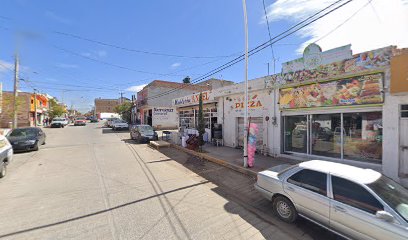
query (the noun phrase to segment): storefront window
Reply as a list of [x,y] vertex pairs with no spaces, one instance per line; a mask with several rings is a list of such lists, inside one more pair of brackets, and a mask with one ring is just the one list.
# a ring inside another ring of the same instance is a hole
[[284,137],[285,151],[298,152],[303,153],[307,153],[307,117],[305,116],[290,116],[286,117],[284,133]]
[[284,117],[284,130],[283,139],[285,152],[293,152],[304,153],[312,155],[329,157],[377,163],[382,163],[382,112],[364,112],[362,113],[351,113],[319,114],[310,115],[288,116]]
[[311,150],[313,155],[317,155],[330,157],[341,158],[341,137],[340,133],[341,123],[341,114],[322,114],[320,115],[312,115],[311,134],[312,141],[311,145],[312,149]]
[[343,138],[344,144],[344,159],[370,161],[377,162],[381,162],[382,156],[382,112],[370,112],[368,113],[347,113],[343,114],[343,123],[345,135]]

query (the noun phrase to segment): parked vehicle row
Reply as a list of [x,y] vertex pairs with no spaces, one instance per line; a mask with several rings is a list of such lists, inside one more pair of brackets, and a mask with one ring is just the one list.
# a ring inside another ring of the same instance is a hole
[[41,128],[33,127],[29,127],[25,128],[19,128],[13,129],[6,134],[6,136],[0,135],[0,178],[2,178],[6,175],[7,167],[10,163],[12,161],[14,152],[33,151],[38,151],[40,146],[46,144],[46,135]]
[[280,219],[287,222],[294,222],[299,215],[321,226],[346,238],[353,239],[408,239],[408,190],[382,174],[373,170],[359,168],[347,165],[325,161],[314,160],[294,165],[280,165],[258,173],[255,187],[264,197],[273,202],[273,210]]

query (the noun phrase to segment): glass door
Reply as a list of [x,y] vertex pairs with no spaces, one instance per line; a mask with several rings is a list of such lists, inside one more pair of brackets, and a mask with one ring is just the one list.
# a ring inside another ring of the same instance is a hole
[[289,152],[308,153],[308,132],[307,115],[300,115],[298,116],[289,116],[285,117],[284,126],[284,151]]
[[340,112],[335,114],[326,114],[310,115],[310,141],[310,152],[312,155],[316,155],[337,158],[341,158],[341,116]]

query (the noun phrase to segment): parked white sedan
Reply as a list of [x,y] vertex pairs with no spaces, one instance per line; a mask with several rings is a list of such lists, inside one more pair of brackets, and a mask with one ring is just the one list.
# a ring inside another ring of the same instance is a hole
[[351,239],[408,239],[408,190],[380,173],[369,169],[364,169],[342,164],[324,161],[314,160],[294,165],[281,165],[258,173],[255,188],[267,198],[272,201],[275,214],[282,220],[288,222],[294,222],[298,215],[342,236]]
[[12,161],[13,155],[13,151],[12,146],[5,136],[1,135],[0,136],[0,178],[1,178],[5,177],[7,168],[7,165]]
[[116,131],[117,130],[129,129],[129,126],[127,122],[123,120],[114,120],[113,122],[112,120],[111,126],[112,124],[112,129]]

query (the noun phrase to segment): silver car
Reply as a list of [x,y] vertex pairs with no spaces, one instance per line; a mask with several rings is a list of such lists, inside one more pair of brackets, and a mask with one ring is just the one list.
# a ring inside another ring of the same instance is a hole
[[408,190],[380,173],[373,170],[359,168],[343,164],[317,160],[313,160],[294,165],[280,165],[258,173],[255,188],[265,197],[273,202],[274,213],[282,220],[288,222],[294,222],[299,215],[335,233],[349,239],[408,239]]

